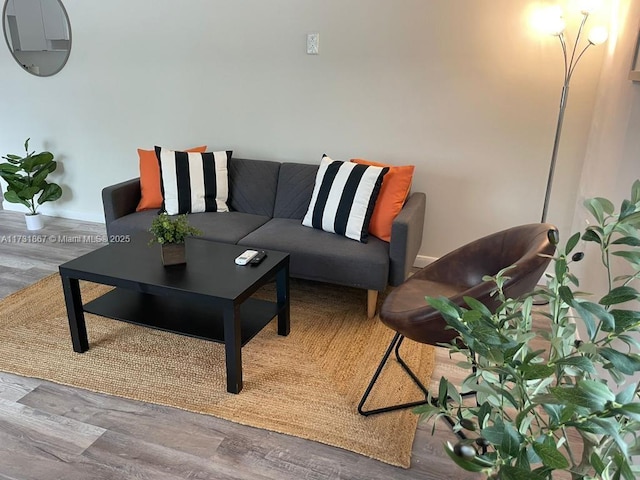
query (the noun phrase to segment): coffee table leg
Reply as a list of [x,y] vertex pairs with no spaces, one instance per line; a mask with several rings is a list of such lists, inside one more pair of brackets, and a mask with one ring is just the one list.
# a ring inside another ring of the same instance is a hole
[[238,394],[243,388],[242,372],[241,349],[241,333],[240,310],[239,305],[232,304],[224,308],[224,335],[227,381],[227,392]]
[[89,347],[80,289],[78,279],[73,279],[65,276],[61,276],[71,336],[74,351],[80,353],[87,351]]
[[278,316],[278,335],[287,336],[290,332],[290,294],[289,271],[288,265],[277,272],[276,277]]

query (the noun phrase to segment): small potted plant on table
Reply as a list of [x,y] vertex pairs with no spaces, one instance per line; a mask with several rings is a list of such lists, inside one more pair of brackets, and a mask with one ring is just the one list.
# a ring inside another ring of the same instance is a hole
[[57,168],[57,164],[52,153],[45,151],[39,153],[29,152],[29,138],[24,143],[26,156],[22,157],[18,155],[8,154],[2,157],[6,162],[0,164],[0,175],[7,183],[7,191],[3,194],[6,201],[12,203],[20,203],[28,208],[29,212],[25,214],[25,219],[28,230],[39,230],[43,227],[42,219],[37,211],[38,206],[46,202],[54,201],[60,198],[62,194],[61,186],[46,180],[47,176]]
[[167,213],[160,213],[152,222],[149,231],[153,236],[149,244],[156,243],[160,244],[163,264],[166,266],[186,263],[185,246],[185,240],[187,236],[193,236],[200,235],[203,233],[194,227],[190,226],[186,215],[169,216]]

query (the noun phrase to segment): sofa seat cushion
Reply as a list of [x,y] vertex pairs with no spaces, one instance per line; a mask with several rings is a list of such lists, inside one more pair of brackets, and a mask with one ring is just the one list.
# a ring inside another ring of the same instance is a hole
[[382,291],[388,283],[389,265],[389,244],[374,237],[370,238],[368,243],[355,242],[345,237],[303,226],[299,219],[274,218],[240,240],[238,244],[258,249],[271,249],[290,253],[290,273],[292,277],[316,280],[336,279],[334,283],[359,288]]
[[[236,243],[248,234],[268,221],[270,217],[237,212],[209,212],[188,214],[189,224],[203,232],[200,238],[227,243]],[[132,235],[141,231],[147,231],[151,225],[152,220],[157,216],[158,210],[148,210],[124,216],[112,222],[110,228],[110,235]]]

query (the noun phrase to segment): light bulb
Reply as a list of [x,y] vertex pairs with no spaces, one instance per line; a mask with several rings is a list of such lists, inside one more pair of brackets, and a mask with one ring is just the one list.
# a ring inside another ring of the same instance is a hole
[[537,23],[541,31],[547,34],[557,36],[562,34],[566,25],[562,17],[563,15],[562,8],[558,5],[554,5],[543,9],[544,10],[539,11],[537,18]]
[[558,5],[554,5],[535,9],[531,18],[531,24],[535,30],[545,35],[554,35],[556,36],[561,35],[565,28],[565,24],[562,18],[563,13],[562,8]]
[[550,35],[558,36],[562,34],[564,32],[566,25],[565,21],[561,18],[558,18],[553,20],[549,23],[547,28]]
[[588,15],[599,9],[601,5],[601,0],[580,0],[580,10],[583,15]]
[[603,43],[607,40],[608,36],[608,32],[606,28],[602,26],[597,26],[592,28],[588,36],[588,41],[593,45],[599,45]]

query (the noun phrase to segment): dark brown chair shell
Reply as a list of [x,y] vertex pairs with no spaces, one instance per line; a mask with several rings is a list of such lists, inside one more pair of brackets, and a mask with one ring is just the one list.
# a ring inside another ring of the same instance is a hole
[[455,330],[445,329],[446,324],[439,312],[427,303],[425,296],[435,297],[442,296],[448,297],[453,303],[465,307],[464,296],[472,297],[484,304],[493,312],[499,306],[492,293],[496,289],[494,282],[483,282],[483,276],[493,276],[506,267],[514,266],[506,274],[509,278],[504,285],[505,295],[509,298],[518,298],[534,289],[549,263],[556,248],[549,239],[550,231],[557,231],[553,225],[537,223],[519,226],[498,232],[469,243],[444,256],[417,272],[388,295],[380,309],[380,319],[384,324],[408,338],[421,343],[432,344],[451,342],[458,334]]

